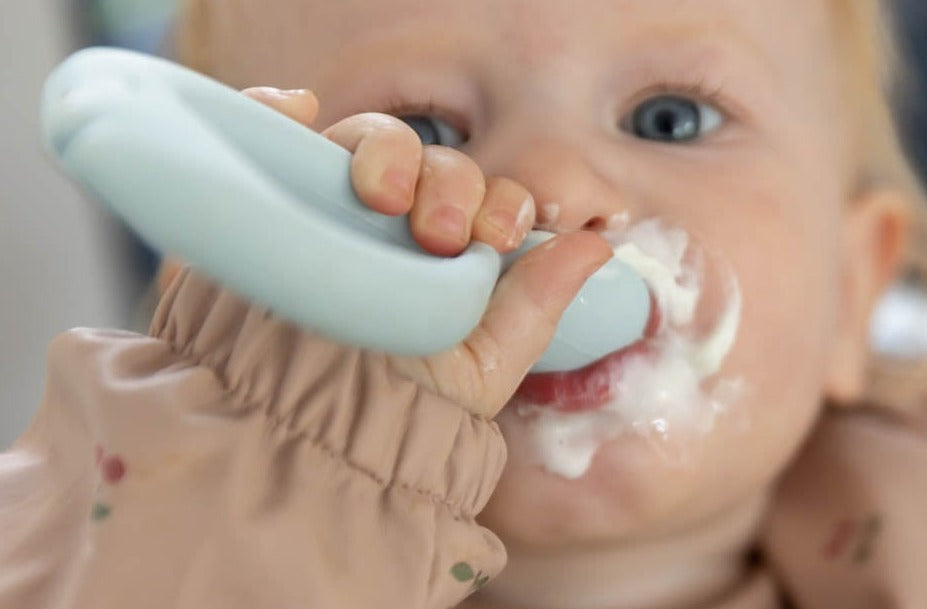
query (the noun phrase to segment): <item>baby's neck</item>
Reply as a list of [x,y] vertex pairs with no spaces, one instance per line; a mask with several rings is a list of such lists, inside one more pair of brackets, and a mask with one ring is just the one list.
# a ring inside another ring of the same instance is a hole
[[465,605],[465,609],[600,609],[614,607],[624,609],[684,609],[706,607],[705,603],[723,596],[726,591],[735,588],[747,575],[745,556],[755,542],[756,533],[766,505],[765,499],[750,501],[695,530],[670,538],[624,546],[578,549],[567,551],[545,551],[508,544],[509,561],[502,574],[484,591]]

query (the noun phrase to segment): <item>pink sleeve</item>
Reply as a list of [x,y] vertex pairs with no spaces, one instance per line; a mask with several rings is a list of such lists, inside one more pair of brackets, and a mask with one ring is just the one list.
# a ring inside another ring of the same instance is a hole
[[775,570],[800,609],[869,609],[877,607],[913,609],[927,607],[927,436],[916,425],[905,425],[870,414],[828,415],[780,486],[767,533],[767,549]]
[[151,338],[123,332],[74,330],[56,338],[50,349],[47,389],[39,416],[9,454],[0,455],[0,608],[150,609],[324,608],[435,609],[453,606],[500,571],[506,555],[497,537],[474,522],[499,478],[506,451],[497,427],[391,373],[382,357],[322,342],[186,272],[173,285],[155,317]]

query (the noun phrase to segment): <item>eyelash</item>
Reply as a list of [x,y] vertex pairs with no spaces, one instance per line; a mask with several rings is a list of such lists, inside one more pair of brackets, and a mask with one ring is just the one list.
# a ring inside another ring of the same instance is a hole
[[433,98],[429,98],[423,103],[410,102],[405,98],[398,96],[392,96],[385,102],[385,113],[393,115],[419,113],[431,113],[437,110],[436,104]]
[[704,79],[681,81],[664,80],[646,88],[632,98],[632,103],[628,105],[632,110],[645,101],[663,95],[674,95],[692,98],[696,102],[712,105],[726,120],[732,116],[734,106],[724,93],[723,88],[718,86],[709,86]]

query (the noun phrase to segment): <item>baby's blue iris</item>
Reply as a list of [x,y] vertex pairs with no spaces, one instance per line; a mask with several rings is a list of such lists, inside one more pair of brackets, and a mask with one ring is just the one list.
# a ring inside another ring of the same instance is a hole
[[672,95],[663,95],[646,100],[634,110],[630,118],[629,130],[635,135],[643,139],[665,142],[675,143],[692,141],[717,128],[723,120],[718,110],[705,104],[701,104],[684,97]]

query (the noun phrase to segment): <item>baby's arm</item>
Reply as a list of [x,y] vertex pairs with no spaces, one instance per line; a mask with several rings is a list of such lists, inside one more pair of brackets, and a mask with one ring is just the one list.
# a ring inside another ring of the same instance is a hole
[[[56,339],[50,349],[47,395],[39,419],[3,461],[0,560],[0,605],[3,609],[51,607],[105,608],[402,607],[443,607],[455,605],[481,578],[497,573],[505,557],[497,539],[473,521],[492,489],[504,460],[504,447],[495,426],[390,371],[385,358],[319,341],[185,271],[178,276],[161,305],[150,337],[76,329]],[[467,571],[457,563],[469,565],[475,577],[454,579]]]
[[798,607],[810,609],[867,609],[875,607],[927,607],[927,482],[927,429],[872,413],[830,413],[825,418],[783,481],[776,497],[765,541],[770,558]]
[[[249,608],[436,609],[452,606],[500,570],[505,553],[496,537],[473,521],[495,486],[504,460],[504,445],[492,418],[551,336],[557,318],[585,279],[611,251],[591,234],[559,237],[554,248],[539,248],[519,261],[501,283],[482,325],[457,349],[428,359],[395,358],[336,345],[288,324],[186,270],[171,280],[147,337],[123,332],[75,330],[58,337],[50,347],[47,389],[37,420],[10,452],[0,458],[0,608]],[[410,213],[413,229],[426,249],[451,252],[479,234],[479,214],[492,198],[524,193],[511,182],[475,182],[474,168],[460,153],[444,150],[396,153],[409,134],[390,119],[370,115],[335,125],[329,135],[356,150],[354,176],[360,196],[376,210]],[[457,190],[475,187],[463,211],[469,234],[458,242],[429,232],[428,209],[434,199],[458,203]],[[396,159],[415,179],[401,197],[384,196],[383,181],[369,180],[385,157]],[[297,118],[305,107],[290,100],[277,106]],[[508,248],[514,227],[499,246]]]

